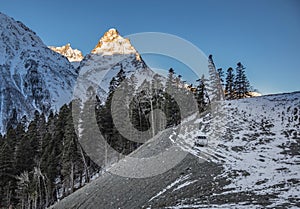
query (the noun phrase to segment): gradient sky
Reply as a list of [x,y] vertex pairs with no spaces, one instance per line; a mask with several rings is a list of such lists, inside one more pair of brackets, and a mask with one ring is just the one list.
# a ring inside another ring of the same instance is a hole
[[24,23],[39,35],[46,45],[60,46],[70,42],[73,48],[78,48],[85,54],[89,53],[106,30],[113,27],[118,29],[123,36],[141,32],[161,32],[173,34],[183,38],[191,42],[201,49],[206,55],[213,54],[216,66],[225,69],[229,67],[235,67],[237,62],[241,62],[245,65],[248,77],[252,85],[264,94],[296,91],[300,89],[300,0],[251,0],[247,1],[229,0],[196,0],[172,1],[168,0],[160,1],[145,1],[137,0],[115,1],[86,0],[82,1],[70,0],[53,0],[49,1],[37,0],[1,0],[0,11]]

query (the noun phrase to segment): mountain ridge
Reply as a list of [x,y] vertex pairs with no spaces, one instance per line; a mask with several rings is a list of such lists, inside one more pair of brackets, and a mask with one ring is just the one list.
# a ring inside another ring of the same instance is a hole
[[[34,111],[37,110],[40,112],[49,113],[50,110],[56,111],[64,104],[70,102],[72,96],[71,91],[74,85],[78,73],[64,56],[54,52],[48,48],[36,34],[22,23],[0,13],[0,26],[1,30],[0,43],[0,66],[1,72],[0,81],[0,96],[1,100],[0,111],[0,132],[4,133],[7,127],[14,124],[8,124],[8,121],[19,120],[26,114],[28,120],[32,119]],[[17,118],[15,118],[14,112],[17,112]]]
[[68,57],[67,58],[75,68],[77,68],[84,57],[81,51],[77,49],[74,49],[72,48],[70,43],[67,44],[59,47],[49,46],[50,49],[66,57]]

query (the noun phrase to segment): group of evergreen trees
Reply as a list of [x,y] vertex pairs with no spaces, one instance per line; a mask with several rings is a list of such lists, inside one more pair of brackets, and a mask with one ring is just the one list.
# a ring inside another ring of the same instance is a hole
[[[132,74],[130,78],[126,77],[123,68],[117,74],[110,83],[108,97],[104,103],[101,102],[98,96],[96,96],[96,117],[99,128],[109,145],[122,154],[128,154],[142,144],[134,141],[123,136],[115,125],[116,121],[115,120],[122,120],[126,123],[125,117],[129,117],[130,122],[134,128],[143,133],[152,127],[152,133],[146,136],[142,134],[140,137],[152,138],[158,131],[180,123],[181,117],[179,106],[173,94],[173,92],[179,89],[180,77],[176,77],[173,69],[170,68],[167,80],[165,87],[159,75],[154,76],[151,81],[145,80],[142,82],[141,86],[137,87],[138,79]],[[154,111],[158,109],[165,113],[165,118],[158,118]],[[122,98],[113,99],[116,89],[121,90],[122,92]],[[115,112],[111,112],[112,102],[116,106],[121,108]],[[132,131],[132,133],[127,133],[127,136],[137,134],[139,133]],[[185,90],[185,94],[192,94],[192,92]],[[113,120],[113,114],[118,115]],[[126,110],[120,107],[127,106]],[[117,121],[121,123],[123,121]]]
[[231,67],[227,69],[225,81],[224,83],[224,73],[222,69],[223,68],[218,69],[218,72],[221,83],[224,89],[225,95],[225,99],[229,100],[238,99],[249,97],[251,97],[250,91],[254,91],[253,90],[247,77],[245,71],[246,68],[240,63],[242,62],[238,62],[237,65],[235,73],[232,67]]
[[190,88],[194,93],[201,111],[203,111],[202,105],[204,106],[211,102],[215,101],[219,101],[224,99],[228,100],[239,99],[249,97],[251,97],[251,92],[253,89],[250,85],[250,83],[246,75],[245,68],[239,61],[237,65],[235,73],[232,67],[227,69],[226,76],[222,68],[216,69],[212,56],[213,55],[209,55],[208,60],[208,66],[209,72],[208,70],[209,75],[208,79],[203,76],[195,82],[199,83],[196,88]]
[[72,104],[63,106],[57,114],[50,113],[46,120],[45,115],[36,111],[34,119],[27,127],[25,117],[14,127],[10,126],[4,136],[0,136],[0,208],[44,208],[52,204],[59,199],[69,194],[86,183],[90,181],[91,176],[99,169],[87,156],[78,142],[77,136],[74,129],[72,118]]

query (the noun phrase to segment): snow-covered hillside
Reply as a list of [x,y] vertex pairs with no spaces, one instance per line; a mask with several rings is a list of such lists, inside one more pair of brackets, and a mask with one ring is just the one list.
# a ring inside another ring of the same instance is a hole
[[[214,122],[220,125],[221,129],[207,129],[207,125],[211,125],[212,118],[209,114],[202,118],[194,120],[192,124],[188,125],[184,128],[188,129],[192,125],[200,125],[200,130],[191,133],[187,131],[183,134],[179,136],[178,141],[183,148],[196,156],[224,166],[224,172],[218,177],[227,179],[230,183],[224,187],[224,192],[214,195],[219,195],[248,192],[257,195],[268,195],[271,199],[271,203],[270,207],[275,207],[281,205],[293,205],[300,200],[300,92],[295,93],[274,95],[245,99],[231,101],[227,101],[221,105],[222,121],[218,119]],[[199,135],[204,135],[208,136],[208,147],[200,147],[195,145],[194,138]],[[218,138],[210,139],[217,132]],[[190,202],[197,202],[197,200],[190,200]]]
[[[81,208],[172,208],[295,208],[300,207],[300,123],[300,91],[295,93],[274,95],[223,102],[215,106],[217,113],[210,111],[199,116],[193,115],[183,121],[180,127],[167,129],[158,134],[156,138],[147,142],[129,156],[145,159],[173,146],[180,147],[188,153],[184,159],[171,169],[161,174],[147,178],[129,178],[116,175],[109,170],[93,182],[56,204],[53,208],[64,208],[68,207]],[[143,166],[133,167],[124,166],[126,158],[112,166],[119,168],[125,172],[135,172],[139,174]],[[207,146],[202,147],[195,144],[196,136],[206,136],[208,140]],[[160,166],[146,168],[151,172]]]
[[76,71],[66,58],[59,54],[54,52],[47,47],[36,34],[22,23],[0,13],[0,29],[1,33],[0,38],[0,122],[0,132],[4,132],[8,123],[12,122],[16,119],[20,119],[24,114],[29,119],[33,117],[33,112],[37,110],[48,113],[50,109],[56,110],[61,106],[71,100],[72,96],[72,91],[77,75]]
[[77,68],[84,57],[81,51],[77,49],[73,49],[69,43],[64,46],[59,47],[49,46],[50,49],[68,58],[68,59],[75,68]]
[[75,88],[74,97],[84,99],[86,91],[90,86],[96,88],[98,94],[101,100],[105,101],[107,94],[109,90],[109,84],[113,77],[115,77],[122,68],[125,72],[127,78],[134,74],[137,80],[137,86],[141,85],[144,80],[151,80],[155,74],[144,62],[141,57],[132,45],[128,39],[122,37],[116,29],[109,29],[103,36],[99,41],[95,48],[91,52],[90,54],[86,55],[80,65],[80,73],[77,85]]

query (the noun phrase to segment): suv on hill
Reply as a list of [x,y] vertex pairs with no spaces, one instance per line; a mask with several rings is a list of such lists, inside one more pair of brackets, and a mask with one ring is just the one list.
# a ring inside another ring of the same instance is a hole
[[208,141],[207,137],[202,135],[203,136],[197,136],[195,140],[195,146],[198,146],[203,147],[208,145]]

